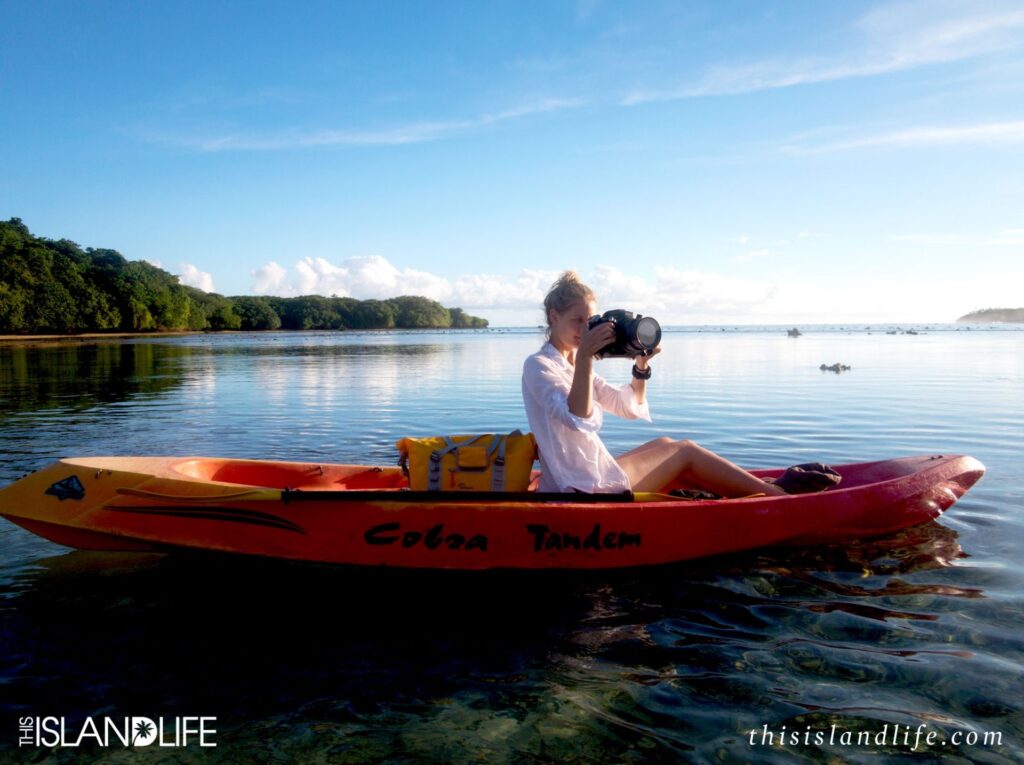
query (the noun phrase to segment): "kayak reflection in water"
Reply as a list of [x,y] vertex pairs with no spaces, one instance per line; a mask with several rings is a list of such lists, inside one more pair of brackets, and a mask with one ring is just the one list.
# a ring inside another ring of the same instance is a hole
[[646,396],[647,381],[651,376],[650,359],[661,351],[658,347],[634,358],[633,380],[619,388],[610,385],[592,369],[595,355],[617,339],[614,322],[588,322],[598,312],[594,292],[580,281],[575,272],[566,271],[553,285],[543,303],[548,326],[548,340],[540,350],[526,359],[523,370],[522,391],[529,425],[538,443],[542,473],[539,492],[584,492],[659,491],[681,482],[727,498],[760,494],[774,496],[826,488],[838,482],[838,475],[823,465],[794,467],[775,483],[768,483],[691,441],[661,437],[613,458],[599,437],[604,411],[629,419],[650,419]]

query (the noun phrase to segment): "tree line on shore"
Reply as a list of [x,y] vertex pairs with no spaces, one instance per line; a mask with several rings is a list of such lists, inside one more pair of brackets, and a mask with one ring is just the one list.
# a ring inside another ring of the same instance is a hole
[[110,331],[133,332],[187,330],[221,330],[443,328],[484,328],[489,322],[421,296],[404,296],[380,300],[362,300],[314,295],[287,298],[268,296],[221,296],[181,284],[176,276],[144,261],[129,261],[113,249],[80,248],[75,242],[35,237],[20,219],[0,220],[0,332],[19,334],[97,332]]
[[958,318],[957,322],[994,322],[1017,323],[1024,323],[1024,308],[990,308],[972,312]]

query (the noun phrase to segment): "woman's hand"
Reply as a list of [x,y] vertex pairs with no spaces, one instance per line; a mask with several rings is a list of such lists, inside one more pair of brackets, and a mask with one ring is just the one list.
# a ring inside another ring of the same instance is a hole
[[577,359],[581,358],[592,359],[595,354],[615,340],[615,328],[613,322],[603,322],[592,328],[583,327],[577,352]]
[[[646,400],[646,380],[637,378],[634,372],[633,378],[630,383],[638,404],[644,404]],[[634,359],[634,365],[636,369],[642,372],[648,368],[648,363],[650,358],[656,355],[661,351],[661,347],[657,347],[645,356],[638,355]]]
[[661,346],[655,348],[645,356],[639,356],[635,357],[634,362],[639,370],[643,370],[647,368],[650,359],[661,352]]

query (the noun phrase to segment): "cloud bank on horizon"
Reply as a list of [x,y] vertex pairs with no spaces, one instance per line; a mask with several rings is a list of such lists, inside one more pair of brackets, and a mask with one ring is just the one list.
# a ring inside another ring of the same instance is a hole
[[[386,14],[373,6],[339,5],[296,13],[279,6],[183,2],[171,8],[0,6],[0,45],[6,61],[0,96],[22,107],[0,118],[0,137],[12,150],[1,158],[0,215],[21,217],[42,234],[116,247],[133,257],[178,264],[181,283],[226,294],[349,295],[363,299],[419,294],[476,312],[497,324],[537,324],[540,300],[559,271],[573,267],[598,291],[602,305],[656,314],[666,322],[943,321],[975,309],[1020,303],[1015,285],[1024,282],[1024,108],[1024,7],[1016,0],[880,0],[870,5],[653,1],[628,4],[583,0],[534,8],[437,3]],[[98,46],[111,53],[103,58],[82,54]]]
[[[827,312],[833,322],[871,322],[870,315],[885,314],[887,322],[917,321],[917,317],[901,306],[906,297],[900,284],[880,283],[870,295],[846,293],[841,285],[823,291],[806,284],[788,284],[780,280],[765,282],[745,277],[658,266],[651,280],[605,264],[581,272],[581,277],[597,293],[600,311],[615,307],[655,316],[665,325],[737,323],[734,317],[743,316],[747,323],[819,322],[815,317]],[[252,294],[280,296],[319,295],[363,299],[418,295],[486,317],[498,326],[530,326],[544,323],[542,304],[548,290],[561,272],[553,270],[524,270],[511,274],[468,274],[449,279],[415,269],[399,269],[380,256],[352,257],[335,266],[322,258],[304,258],[296,263],[292,272],[272,261],[253,271]],[[983,244],[1019,244],[1020,236],[1011,234],[986,240]],[[957,284],[928,281],[940,293],[957,289]],[[906,239],[913,241],[919,238],[909,234]],[[757,250],[751,257],[761,257]]]
[[[253,271],[252,293],[259,295],[294,296],[315,294],[362,299],[393,297],[410,294],[424,296],[451,307],[458,307],[487,314],[524,316],[523,325],[543,323],[542,300],[561,272],[552,270],[522,270],[514,274],[472,274],[450,279],[411,269],[400,270],[380,256],[352,257],[336,266],[321,258],[304,258],[296,263],[289,282],[289,271],[272,261]],[[602,310],[613,307],[625,307],[646,314],[656,314],[668,323],[683,323],[694,315],[713,317],[766,304],[779,292],[779,286],[715,274],[658,267],[654,281],[626,273],[613,266],[600,265],[584,276],[601,301]]]

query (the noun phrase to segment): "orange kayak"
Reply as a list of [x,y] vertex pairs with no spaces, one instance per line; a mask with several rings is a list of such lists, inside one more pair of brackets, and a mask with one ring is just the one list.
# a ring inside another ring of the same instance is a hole
[[[985,466],[969,456],[918,456],[833,467],[843,476],[840,486],[818,494],[693,501],[658,493],[614,494],[567,494],[466,492],[444,493],[409,491],[400,468],[187,457],[95,457],[63,459],[0,490],[0,515],[48,540],[80,549],[153,551],[200,550],[339,564],[440,569],[603,569],[662,564],[775,544],[836,542],[880,535],[935,519],[982,477]],[[783,470],[758,470],[759,477],[777,477]]]

